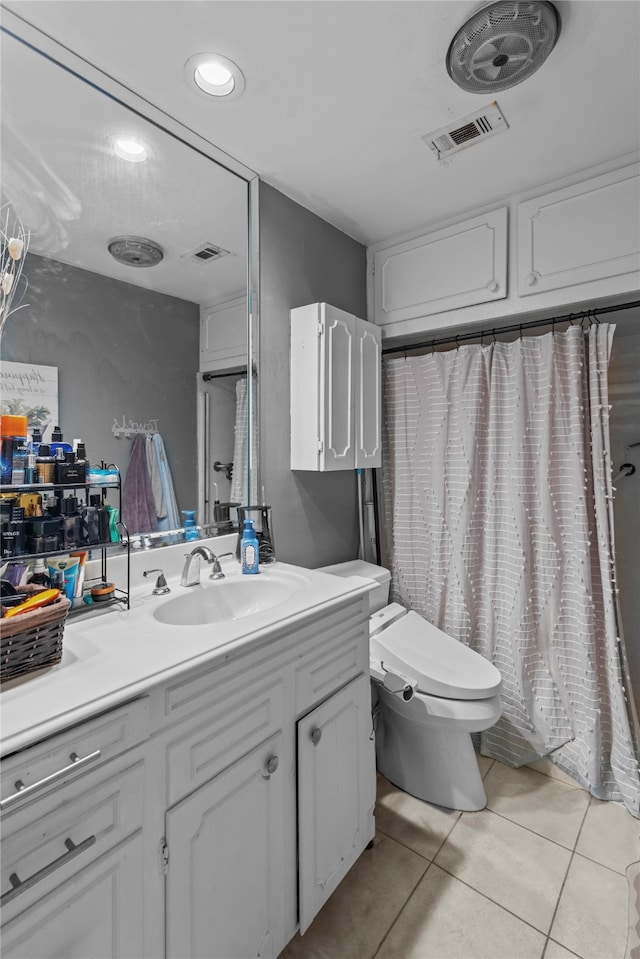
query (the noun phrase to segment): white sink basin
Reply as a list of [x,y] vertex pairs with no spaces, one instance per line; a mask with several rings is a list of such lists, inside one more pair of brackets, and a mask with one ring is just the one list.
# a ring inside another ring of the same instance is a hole
[[168,599],[156,607],[153,612],[154,618],[161,623],[177,626],[191,626],[204,625],[235,620],[256,614],[285,603],[300,586],[299,577],[281,576],[272,578],[260,574],[253,576],[231,577],[211,582],[203,581],[199,586],[181,588],[181,594]]

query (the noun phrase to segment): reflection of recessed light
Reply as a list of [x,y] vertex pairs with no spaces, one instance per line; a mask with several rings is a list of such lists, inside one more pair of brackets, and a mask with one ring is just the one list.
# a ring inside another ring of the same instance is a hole
[[207,96],[227,100],[236,99],[243,93],[245,84],[244,76],[239,68],[234,62],[223,56],[211,53],[200,53],[189,58],[184,67],[184,74],[187,84],[199,93]]
[[113,144],[114,152],[121,158],[130,162],[141,162],[147,159],[148,154],[146,146],[140,141],[132,138],[124,137],[114,139]]

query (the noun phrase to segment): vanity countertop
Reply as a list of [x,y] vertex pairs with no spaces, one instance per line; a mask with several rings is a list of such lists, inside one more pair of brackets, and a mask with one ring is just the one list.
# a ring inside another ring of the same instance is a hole
[[[284,602],[259,612],[207,625],[176,626],[157,621],[153,614],[161,602],[191,594],[195,602],[197,591],[215,590],[216,583],[207,583],[205,566],[202,573],[202,586],[180,587],[177,563],[182,564],[185,545],[169,547],[162,554],[162,563],[172,596],[152,596],[153,577],[145,580],[136,574],[142,557],[132,557],[132,586],[129,611],[117,605],[95,615],[69,617],[65,626],[62,661],[56,666],[4,684],[0,693],[0,753],[4,756],[146,692],[153,686],[194,667],[222,663],[272,638],[275,633],[369,591],[370,582],[357,577],[342,578],[281,563],[262,568],[257,577],[242,577],[242,581],[260,579],[262,584],[280,578],[296,585],[292,593]],[[234,558],[221,561],[227,583],[242,576]],[[153,566],[154,554],[144,557],[147,566]]]

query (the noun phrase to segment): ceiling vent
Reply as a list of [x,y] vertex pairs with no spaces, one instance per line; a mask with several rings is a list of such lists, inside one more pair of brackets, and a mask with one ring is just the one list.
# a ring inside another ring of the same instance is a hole
[[507,130],[508,124],[496,102],[482,109],[422,137],[423,141],[434,153],[438,160],[443,160],[472,145]]
[[182,258],[202,263],[215,261],[229,254],[229,251],[221,248],[212,243],[205,243],[186,254],[184,254]]
[[553,4],[547,0],[532,0],[528,2],[513,0],[497,0],[483,5],[457,32],[450,45],[446,60],[448,73],[454,82],[468,93],[493,94],[514,86],[531,76],[544,62],[554,47],[560,32],[561,23],[559,15]]

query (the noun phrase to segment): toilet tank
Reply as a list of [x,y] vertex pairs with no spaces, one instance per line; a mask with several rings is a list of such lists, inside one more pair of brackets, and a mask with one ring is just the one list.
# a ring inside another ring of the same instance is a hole
[[370,614],[382,609],[388,604],[390,584],[390,574],[387,569],[361,560],[355,560],[329,566],[321,567],[320,571],[344,577],[358,576],[375,581],[376,585],[370,594]]

